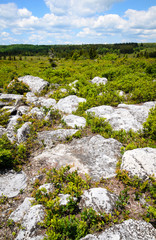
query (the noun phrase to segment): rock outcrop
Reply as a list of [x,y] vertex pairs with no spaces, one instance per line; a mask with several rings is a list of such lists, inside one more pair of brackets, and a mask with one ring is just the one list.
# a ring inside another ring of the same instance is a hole
[[[67,145],[63,144],[58,144],[55,148],[44,150],[42,153],[35,157],[37,161],[41,160],[45,161],[53,167],[58,166],[56,167],[69,165],[73,166],[73,170],[78,169],[79,172],[83,174],[88,173],[94,180],[98,180],[101,178],[109,178],[115,176],[116,164],[120,156],[121,158],[120,149],[122,145],[117,140],[113,139],[106,139],[99,135],[91,137],[86,137],[79,139],[75,139]],[[48,145],[52,143],[53,137],[51,137],[54,133],[48,132],[43,136],[48,136],[44,138],[45,144]],[[41,132],[40,140],[43,139]],[[47,135],[50,134],[50,137]]]

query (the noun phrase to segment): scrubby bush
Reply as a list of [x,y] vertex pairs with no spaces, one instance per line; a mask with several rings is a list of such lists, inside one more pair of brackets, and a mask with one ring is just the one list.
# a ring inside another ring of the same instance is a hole
[[146,137],[150,137],[151,139],[156,140],[156,107],[152,109],[151,109],[148,117],[146,121],[143,125],[144,129],[143,128],[144,134]]
[[21,95],[25,93],[30,91],[29,86],[24,83],[20,81],[16,78],[7,86],[6,91],[8,92],[6,93],[15,94],[21,94]]

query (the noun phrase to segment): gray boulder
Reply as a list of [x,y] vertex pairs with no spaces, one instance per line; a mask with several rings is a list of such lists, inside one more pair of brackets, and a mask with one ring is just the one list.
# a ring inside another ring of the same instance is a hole
[[11,171],[5,174],[1,174],[0,177],[0,196],[4,195],[10,198],[13,197],[17,196],[20,192],[20,190],[22,190],[26,188],[27,184],[27,178],[26,174],[22,171],[22,172],[17,173],[13,171]]
[[139,221],[135,220],[129,219],[120,224],[115,225],[108,229],[98,235],[90,234],[83,238],[80,239],[83,240],[121,240],[119,239],[126,240],[156,240],[156,230],[151,224],[144,221],[138,220]]
[[49,85],[50,84],[46,81],[38,77],[30,76],[31,75],[28,75],[18,78],[19,81],[21,81],[29,86],[30,90],[34,93],[40,93],[45,87]]
[[43,106],[47,108],[54,107],[56,104],[56,100],[51,98],[49,98],[39,97],[38,100],[39,106],[40,104],[43,108]]
[[113,107],[104,105],[103,106],[93,107],[85,112],[94,113],[96,117],[97,116],[99,117],[106,118],[109,122],[113,128],[115,130],[119,130],[123,129],[127,131],[128,131],[131,129],[135,131],[141,130],[143,128],[142,126],[143,122],[145,122],[148,116],[149,110],[153,107],[155,106],[156,102],[148,102],[141,105],[135,105],[119,104],[117,108]]
[[132,150],[126,151],[123,156],[122,159],[121,169],[127,170],[131,176],[137,175],[140,178],[145,179],[152,175],[154,175],[156,178],[156,149],[154,148],[150,148],[146,147],[148,148],[140,148]]
[[43,131],[38,133],[38,140],[45,145],[50,148],[53,147],[54,143],[60,141],[66,140],[67,138],[68,137],[69,137],[76,133],[79,130],[69,129],[57,129],[59,130],[47,131]]
[[62,119],[67,125],[68,126],[73,128],[77,127],[78,128],[84,128],[86,124],[86,119],[83,117],[78,116],[74,115],[71,114],[71,115],[64,116]]
[[37,230],[39,226],[38,225],[39,222],[43,221],[45,214],[45,212],[43,206],[38,204],[31,207],[24,216],[22,223],[22,227],[23,227],[19,232],[15,240],[21,240],[26,239],[24,240],[32,239],[29,237],[35,237],[36,230]]
[[43,113],[43,109],[36,107],[35,107],[31,109],[30,114],[31,114],[33,118],[35,118],[39,120],[42,120],[45,116],[44,111]]
[[121,158],[120,149],[122,145],[117,140],[111,139],[106,139],[99,135],[91,137],[84,137],[80,139],[75,139],[67,145],[63,144],[58,144],[55,148],[45,150],[40,154],[35,157],[34,160],[39,161],[47,162],[51,167],[59,167],[69,165],[73,166],[72,169],[73,170],[77,169],[79,173],[83,174],[87,173],[95,180],[99,180],[103,177],[104,178],[109,178],[115,176],[116,164],[120,156]]
[[113,210],[115,206],[115,204],[118,198],[116,195],[103,188],[92,188],[88,190],[85,190],[82,196],[80,201],[79,206],[81,209],[86,208],[94,208],[92,209],[98,212],[102,212],[104,211],[107,213],[111,213]]
[[69,95],[71,96],[68,96],[64,98],[59,100],[60,101],[56,104],[56,108],[61,111],[65,113],[69,113],[69,114],[73,112],[71,111],[76,111],[80,102],[85,102],[87,101],[83,98],[78,97],[74,95]]
[[22,127],[17,130],[17,137],[18,143],[21,143],[26,141],[30,133],[30,125],[33,123],[29,122],[27,122],[23,124]]
[[91,83],[99,85],[101,84],[105,85],[107,82],[108,81],[107,78],[104,78],[96,77],[92,79],[91,82]]
[[36,97],[34,93],[30,92],[29,91],[26,95],[26,102],[31,104],[38,105],[38,97]]
[[36,200],[34,198],[26,197],[23,202],[15,211],[11,213],[9,219],[11,219],[15,222],[18,222],[22,220],[24,216],[31,207],[32,203],[32,201]]

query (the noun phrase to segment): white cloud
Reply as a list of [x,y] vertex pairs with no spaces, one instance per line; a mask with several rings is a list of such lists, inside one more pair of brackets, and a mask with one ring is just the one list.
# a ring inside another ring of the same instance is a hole
[[[14,3],[0,4],[0,29],[3,34],[3,38],[6,38],[9,31],[8,39],[19,37],[25,43],[26,41],[40,44],[43,43],[53,42],[56,44],[69,42],[78,43],[76,42],[86,43],[97,42],[99,43],[105,41],[106,42],[113,41],[118,42],[123,40],[121,39],[127,39],[127,41],[144,41],[144,39],[151,41],[156,39],[156,6],[151,7],[146,11],[140,11],[129,9],[126,11],[124,16],[120,16],[117,14],[102,14],[99,12],[106,10],[114,3],[123,0],[78,0],[80,1],[72,0],[66,0],[62,2],[60,0],[56,1],[52,0],[44,0],[51,11],[51,13],[47,14],[40,18],[35,16],[26,8],[18,9]],[[95,15],[91,14],[96,12],[101,14]]]
[[129,18],[128,19],[129,27],[133,28],[146,29],[144,28],[151,29],[156,29],[156,6],[153,6],[149,8],[148,11],[138,11],[130,9],[125,12],[125,17]]
[[50,8],[51,12],[57,15],[69,15],[67,14],[73,15],[84,16],[88,16],[106,11],[111,8],[111,7],[114,3],[124,1],[122,0],[78,0],[63,0],[65,1],[59,0],[44,0],[47,6]]

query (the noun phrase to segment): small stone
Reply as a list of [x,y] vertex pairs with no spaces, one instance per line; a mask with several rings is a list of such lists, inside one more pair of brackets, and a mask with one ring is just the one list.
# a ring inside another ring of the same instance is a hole
[[86,124],[86,119],[83,117],[78,116],[74,115],[71,114],[71,115],[64,116],[62,119],[67,125],[68,126],[74,128],[84,128]]
[[105,85],[107,82],[108,81],[107,78],[104,78],[96,77],[92,79],[91,82],[91,83],[99,85],[101,84]]
[[33,123],[29,122],[27,122],[23,124],[22,127],[17,130],[17,135],[18,143],[22,143],[26,141],[30,133],[30,125]]

